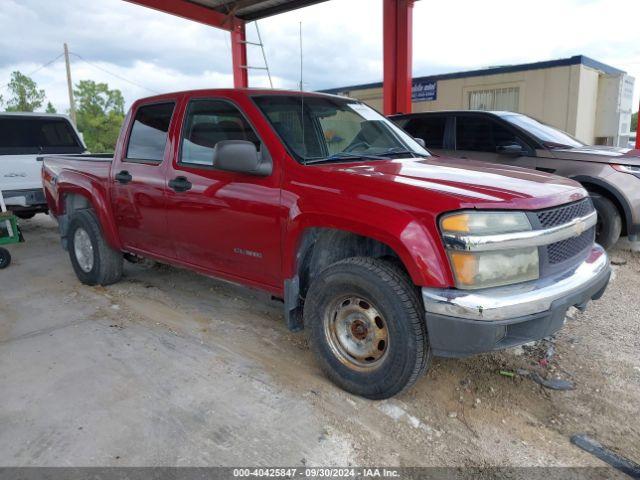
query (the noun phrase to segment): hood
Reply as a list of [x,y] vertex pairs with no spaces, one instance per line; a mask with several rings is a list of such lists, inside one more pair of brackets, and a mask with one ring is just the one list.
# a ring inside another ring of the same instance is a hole
[[640,166],[640,150],[619,147],[603,146],[583,146],[585,147],[553,149],[549,151],[554,158],[590,161],[599,163],[622,164]]
[[[360,177],[365,177],[396,186],[402,185],[455,200],[456,208],[493,208],[533,210],[547,208],[578,200],[586,196],[586,191],[577,183],[569,179],[533,170],[482,162],[441,157],[428,157],[421,159],[401,159],[385,161],[379,160],[365,163],[331,164],[318,166],[324,170]],[[411,195],[404,195],[402,200],[409,201]],[[397,189],[392,193],[397,196]]]

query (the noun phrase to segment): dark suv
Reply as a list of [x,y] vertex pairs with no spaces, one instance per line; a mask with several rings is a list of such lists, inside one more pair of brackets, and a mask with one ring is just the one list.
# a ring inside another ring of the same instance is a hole
[[590,193],[598,213],[596,240],[607,249],[615,244],[621,234],[627,234],[633,241],[640,232],[640,150],[600,146],[588,146],[568,134],[522,114],[509,112],[463,111],[444,111],[392,116],[391,119],[413,136],[423,139],[428,149],[438,155],[500,163],[543,171],[571,178],[581,183]]

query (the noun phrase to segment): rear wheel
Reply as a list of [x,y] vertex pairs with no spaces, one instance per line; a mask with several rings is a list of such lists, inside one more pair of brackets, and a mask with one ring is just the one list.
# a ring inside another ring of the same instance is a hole
[[304,305],[304,322],[308,329],[312,346],[323,370],[332,381],[342,388],[352,393],[373,399],[388,398],[401,392],[412,385],[427,369],[431,355],[427,337],[423,309],[415,288],[404,272],[398,267],[388,262],[372,258],[354,257],[336,263],[328,267],[315,279],[310,288]]
[[606,249],[613,247],[617,242],[620,236],[622,229],[622,222],[621,215],[614,203],[608,198],[595,193],[590,193],[591,198],[598,215],[596,227],[596,242],[601,245]]
[[3,248],[0,248],[0,269],[2,269],[6,268],[10,265],[11,261],[11,256],[9,251]]
[[74,271],[81,282],[88,285],[108,285],[116,282],[122,277],[123,258],[121,253],[111,248],[104,240],[99,224],[92,210],[80,210],[75,213],[70,221],[68,234],[69,244],[69,254]]

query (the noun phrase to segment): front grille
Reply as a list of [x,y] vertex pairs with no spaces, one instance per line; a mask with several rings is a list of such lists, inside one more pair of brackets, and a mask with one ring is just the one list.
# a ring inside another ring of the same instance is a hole
[[543,229],[565,224],[576,218],[585,216],[594,210],[594,208],[590,198],[588,197],[580,201],[572,204],[541,211],[536,214]]
[[561,263],[573,257],[587,249],[591,245],[593,244],[595,236],[595,227],[593,227],[576,237],[569,238],[565,240],[554,243],[547,246],[548,262],[553,265]]
[[[587,254],[595,239],[595,226],[578,235],[540,248],[541,258],[541,275],[548,275],[561,269],[567,268],[569,264],[579,263]],[[577,218],[584,217],[595,210],[589,197],[574,203],[536,212],[540,229],[550,228],[566,224]]]

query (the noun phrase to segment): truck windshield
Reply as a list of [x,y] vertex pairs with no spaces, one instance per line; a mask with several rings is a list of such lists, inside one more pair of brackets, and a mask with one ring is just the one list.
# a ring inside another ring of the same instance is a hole
[[61,153],[70,154],[81,153],[85,150],[67,119],[59,117],[46,117],[10,115],[0,116],[0,155],[52,154]]
[[300,163],[306,164],[353,159],[384,159],[406,157],[420,157],[429,156],[428,152],[406,133],[383,116],[364,104],[352,100],[308,95],[262,95],[253,97],[256,103],[291,152]]
[[564,132],[548,125],[542,123],[530,117],[520,114],[506,114],[501,115],[503,119],[525,130],[542,142],[547,148],[562,147],[573,147],[577,148],[586,145]]

